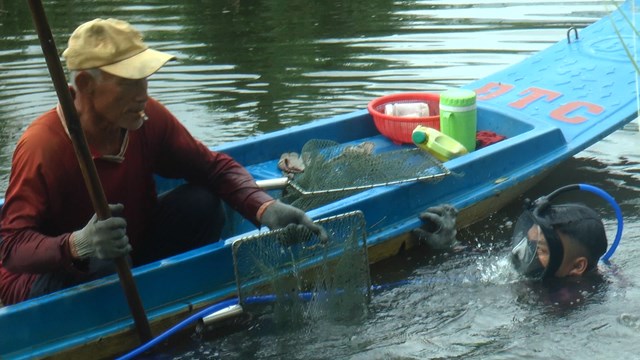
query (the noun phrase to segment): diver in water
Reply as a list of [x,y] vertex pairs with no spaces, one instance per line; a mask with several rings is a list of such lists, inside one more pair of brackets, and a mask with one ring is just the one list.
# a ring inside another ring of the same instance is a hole
[[[599,259],[607,261],[613,253],[619,242],[622,230],[622,218],[620,209],[611,196],[597,187],[583,184],[576,184],[563,187],[532,202],[525,200],[525,210],[516,222],[512,239],[511,259],[514,266],[521,274],[534,278],[541,278],[581,276],[596,268]],[[422,226],[413,231],[420,241],[435,249],[447,249],[456,245],[456,222],[457,210],[451,205],[445,204],[430,208],[420,214]],[[607,252],[608,243],[603,222],[597,212],[591,208],[582,204],[573,203],[565,204],[552,204],[551,201],[560,194],[572,190],[582,190],[594,193],[605,199],[613,206],[618,218],[618,231],[611,247]]]

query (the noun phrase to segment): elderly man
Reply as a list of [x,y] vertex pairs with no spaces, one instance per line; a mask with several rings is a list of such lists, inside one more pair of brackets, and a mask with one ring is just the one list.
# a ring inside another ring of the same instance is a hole
[[[0,301],[8,305],[81,283],[116,271],[111,259],[129,255],[134,265],[140,265],[195,248],[219,240],[224,221],[223,201],[257,226],[261,224],[273,229],[290,225],[305,226],[321,236],[326,236],[324,230],[312,222],[303,211],[275,200],[259,188],[248,172],[228,155],[212,151],[191,136],[182,124],[160,103],[147,95],[147,79],[174,56],[148,48],[139,32],[126,22],[113,19],[95,19],[79,26],[73,33],[63,54],[71,78],[74,103],[101,181],[113,215],[101,222],[96,219],[59,105],[36,119],[19,140],[13,156],[12,169],[1,218],[0,265]],[[155,188],[154,173],[169,178],[183,178],[187,183],[158,198]]]

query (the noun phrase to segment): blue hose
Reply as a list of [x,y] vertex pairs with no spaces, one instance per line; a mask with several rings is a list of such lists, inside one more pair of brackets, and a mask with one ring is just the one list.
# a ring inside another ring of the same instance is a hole
[[601,258],[602,261],[607,262],[614,253],[618,246],[622,236],[623,226],[623,219],[622,212],[619,206],[613,197],[603,190],[597,187],[591,185],[585,184],[579,184],[579,189],[585,191],[590,192],[599,196],[606,200],[613,208],[615,212],[617,219],[617,229],[616,236],[611,246],[605,254]]
[[[173,335],[187,326],[209,315],[226,308],[232,306],[240,304],[238,298],[234,298],[222,301],[208,307],[190,316],[153,339],[128,353],[116,359],[119,360],[127,360],[135,358]],[[276,295],[265,295],[261,296],[248,297],[245,302],[248,304],[273,303],[277,300]],[[313,297],[314,294],[309,292],[298,293],[301,300],[310,301]]]
[[616,236],[611,246],[605,254],[600,259],[607,264],[609,260],[614,253],[618,246],[622,236],[623,226],[623,218],[621,209],[613,197],[605,191],[595,186],[586,184],[570,184],[557,189],[548,195],[540,198],[536,201],[543,201],[547,203],[562,193],[575,190],[579,190],[589,192],[598,196],[607,201],[615,211],[617,219],[617,229]]
[[162,341],[168,338],[188,325],[210,314],[228,307],[239,304],[237,298],[222,301],[204,309],[190,316],[155,338],[130,352],[116,359],[119,360],[132,359],[155,346]]

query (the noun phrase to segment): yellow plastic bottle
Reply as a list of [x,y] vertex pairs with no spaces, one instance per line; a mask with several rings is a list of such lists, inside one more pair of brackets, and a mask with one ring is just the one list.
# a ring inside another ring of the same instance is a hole
[[468,153],[467,149],[460,143],[449,136],[442,133],[438,130],[421,125],[419,125],[412,131],[412,139],[415,145],[424,150],[428,151],[440,161],[445,162],[461,155]]

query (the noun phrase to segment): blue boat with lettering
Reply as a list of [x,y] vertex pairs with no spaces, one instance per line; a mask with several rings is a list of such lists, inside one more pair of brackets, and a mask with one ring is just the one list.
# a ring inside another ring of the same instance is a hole
[[[437,182],[416,181],[373,187],[309,210],[308,214],[315,219],[361,210],[367,225],[367,246],[371,263],[393,256],[402,249],[414,246],[417,241],[409,231],[421,225],[417,214],[431,206],[448,202],[460,209],[459,226],[465,226],[499,209],[530,188],[569,158],[624,126],[636,117],[635,70],[622,44],[632,44],[632,32],[624,16],[618,10],[584,29],[568,29],[567,34],[559,34],[559,42],[502,71],[464,86],[477,93],[477,130],[503,135],[505,139],[445,162],[444,166],[456,176],[446,176]],[[139,346],[133,320],[117,276],[105,278],[18,304],[0,308],[0,358],[110,358]],[[260,231],[228,209],[232,216],[222,240],[214,244],[137,268],[131,269],[155,336],[198,310],[237,295],[231,247],[234,241]],[[282,177],[278,164],[281,154],[298,151],[311,139],[327,139],[340,144],[353,145],[370,142],[378,149],[392,150],[412,146],[396,144],[380,133],[366,108],[348,114],[320,120],[216,147],[217,151],[226,152],[248,168],[257,180]],[[174,181],[158,179],[158,188],[165,189],[175,185]],[[629,1],[620,7],[630,19]]]

